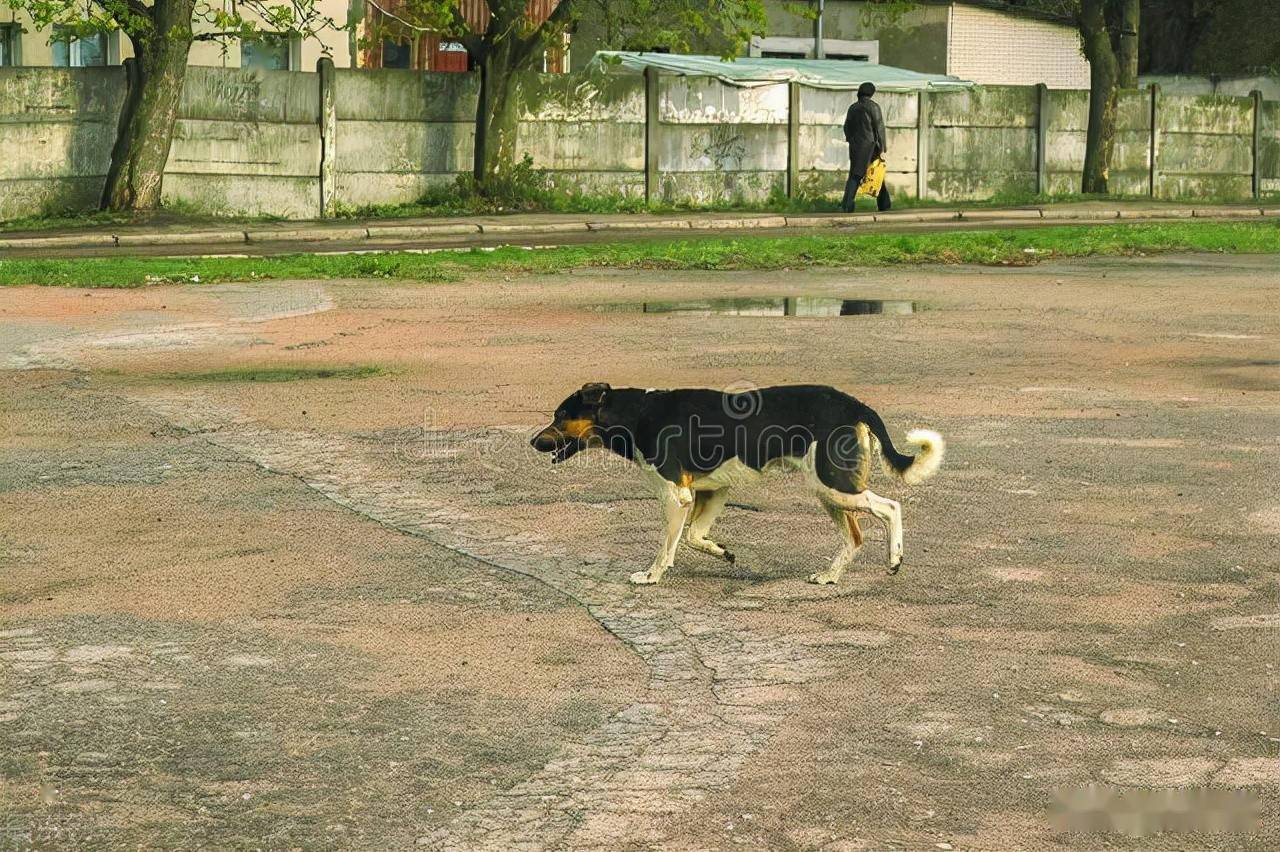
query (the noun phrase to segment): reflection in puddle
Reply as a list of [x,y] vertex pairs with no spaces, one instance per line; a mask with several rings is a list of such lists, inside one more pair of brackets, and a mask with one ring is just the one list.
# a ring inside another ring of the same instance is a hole
[[605,311],[656,313],[675,313],[703,315],[828,317],[882,314],[897,315],[912,314],[924,309],[920,303],[907,300],[846,299],[826,297],[787,297],[783,298],[732,298],[683,301],[660,301],[606,305],[598,309]]

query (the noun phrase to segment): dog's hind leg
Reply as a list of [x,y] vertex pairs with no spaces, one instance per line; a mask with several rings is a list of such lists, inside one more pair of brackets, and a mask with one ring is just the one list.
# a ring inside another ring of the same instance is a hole
[[685,502],[681,500],[680,487],[673,483],[668,483],[659,490],[659,499],[662,507],[665,523],[664,541],[649,570],[636,572],[629,576],[630,583],[642,585],[659,583],[667,569],[672,567],[681,536],[692,508],[692,502]]
[[693,549],[722,558],[731,563],[735,561],[734,555],[723,547],[707,537],[712,526],[724,508],[729,494],[729,488],[722,488],[714,491],[703,491],[697,492],[685,543]]
[[869,510],[873,516],[882,521],[885,527],[888,547],[887,566],[890,573],[897,573],[902,562],[904,553],[902,516],[900,502],[882,497],[868,490],[862,493],[867,501]]
[[828,489],[822,495],[835,505],[850,511],[870,513],[882,523],[886,531],[887,547],[887,566],[890,573],[897,573],[903,558],[903,529],[900,503],[896,501],[882,497],[868,490],[853,494]]
[[843,541],[843,545],[826,571],[810,575],[809,582],[820,584],[833,584],[838,583],[843,573],[854,560],[864,540],[856,513],[822,499],[823,506],[834,521]]

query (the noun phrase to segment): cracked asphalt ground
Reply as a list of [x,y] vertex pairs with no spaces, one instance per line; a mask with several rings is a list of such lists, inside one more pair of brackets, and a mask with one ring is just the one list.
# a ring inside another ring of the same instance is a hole
[[[0,847],[375,848],[1271,849],[1279,846],[1280,489],[1280,277],[1273,258],[1198,256],[1003,267],[704,274],[589,271],[534,278],[475,277],[462,284],[280,282],[122,291],[2,289],[0,302]],[[926,424],[947,436],[950,455],[938,477],[910,490],[874,475],[876,490],[904,502],[906,563],[887,576],[878,528],[839,587],[811,587],[802,578],[828,563],[840,541],[799,477],[775,476],[736,492],[716,531],[737,565],[683,549],[661,587],[631,588],[625,577],[650,562],[659,538],[659,513],[636,470],[588,453],[554,469],[526,443],[570,389],[598,380],[636,387],[828,382],[871,402],[896,434]],[[1259,796],[1264,821],[1255,835],[1055,835],[1044,812],[1054,787],[1091,782],[1131,787],[1226,787]],[[919,314],[820,318],[644,314],[600,308],[655,299],[790,295],[918,300]]]

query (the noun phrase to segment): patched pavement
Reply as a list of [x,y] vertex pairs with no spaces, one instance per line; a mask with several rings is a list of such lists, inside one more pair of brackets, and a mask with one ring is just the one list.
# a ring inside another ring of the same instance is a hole
[[[488,848],[600,847],[1040,848],[1073,843],[1052,833],[1043,810],[1056,784],[1215,785],[1257,792],[1271,816],[1258,838],[1161,838],[1166,847],[1268,848],[1277,838],[1274,498],[1280,288],[1269,259],[1185,257],[994,270],[959,268],[768,274],[579,273],[530,280],[478,279],[460,285],[279,283],[130,292],[0,290],[5,402],[0,482],[0,645],[6,844]],[[733,567],[684,549],[661,587],[635,590],[625,580],[657,547],[658,511],[629,467],[588,455],[553,469],[525,443],[562,396],[588,379],[647,386],[831,382],[873,403],[896,433],[925,424],[947,436],[951,455],[939,477],[914,490],[880,482],[905,507],[907,564],[897,577],[884,573],[878,529],[839,587],[802,582],[838,545],[829,522],[795,477],[737,491],[716,532],[741,558]],[[921,313],[834,318],[650,315],[596,309],[646,299],[787,295],[917,299]],[[377,366],[366,378],[267,381],[282,366]],[[1151,848],[1152,842],[1108,836],[1111,845]]]

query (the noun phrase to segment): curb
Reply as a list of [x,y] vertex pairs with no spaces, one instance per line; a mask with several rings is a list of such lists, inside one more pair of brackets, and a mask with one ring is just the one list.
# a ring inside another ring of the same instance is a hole
[[359,241],[368,239],[368,232],[366,227],[348,227],[344,228],[314,228],[282,231],[258,230],[245,232],[247,241],[252,243],[265,242],[314,242],[337,241]]
[[985,221],[1023,219],[1041,219],[1045,218],[1044,210],[1038,209],[987,210],[962,211],[957,214],[957,219],[965,221]]
[[5,240],[0,239],[0,249],[78,248],[93,248],[117,245],[116,236],[107,234],[88,234],[84,235],[67,235],[48,237],[18,238]]
[[1122,209],[1117,211],[1117,218],[1127,220],[1156,219],[1188,219],[1193,217],[1193,209],[1170,209],[1157,212],[1141,210],[1126,210]]
[[698,219],[690,220],[690,227],[695,230],[738,230],[754,228],[783,228],[787,226],[787,219],[783,216],[760,216],[758,217],[740,217],[717,219]]
[[137,234],[119,234],[114,237],[115,244],[122,247],[137,246],[188,245],[199,244],[242,244],[248,241],[244,230],[233,230],[204,232]]
[[368,239],[396,241],[429,238],[439,236],[470,235],[482,233],[480,226],[475,224],[458,223],[456,224],[420,225],[396,226],[392,225],[382,226],[371,226],[366,229]]
[[1260,217],[1264,215],[1262,209],[1244,211],[1242,210],[1236,213],[1224,208],[1197,208],[1192,211],[1193,218],[1233,218]]
[[665,220],[639,221],[595,222],[587,222],[587,227],[589,231],[618,230],[663,229],[688,229],[692,227],[690,220],[678,219],[663,219]]
[[1043,218],[1061,221],[1112,221],[1121,218],[1121,210],[1042,210]]
[[845,227],[860,224],[870,224],[876,221],[875,214],[865,213],[867,214],[842,214],[826,216],[791,216],[785,217],[787,227]]
[[0,249],[20,250],[246,244],[250,243],[407,242],[448,236],[503,235],[511,236],[609,231],[665,230],[740,231],[759,229],[845,228],[854,226],[957,222],[1021,224],[1030,220],[1056,223],[1190,219],[1221,219],[1280,218],[1280,207],[1203,207],[1154,209],[1071,209],[1035,208],[964,210],[929,210],[880,213],[741,216],[737,217],[599,221],[590,220],[531,224],[455,222],[398,225],[326,226],[280,230],[271,229],[109,234],[95,233],[0,239]]
[[540,234],[575,232],[584,232],[589,230],[589,224],[585,222],[548,223],[531,225],[481,223],[478,227],[481,234],[507,234],[511,233]]

